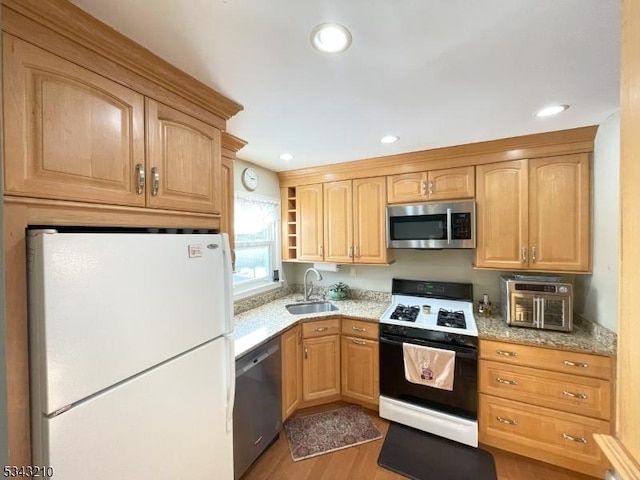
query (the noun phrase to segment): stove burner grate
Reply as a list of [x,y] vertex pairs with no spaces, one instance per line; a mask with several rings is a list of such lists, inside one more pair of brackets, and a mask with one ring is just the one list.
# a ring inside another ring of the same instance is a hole
[[418,316],[420,308],[419,306],[407,306],[400,304],[398,304],[395,309],[390,316],[391,319],[404,321],[411,322],[415,322]]
[[437,325],[455,328],[459,328],[466,329],[466,325],[464,313],[463,311],[453,311],[440,308],[438,313],[437,320]]

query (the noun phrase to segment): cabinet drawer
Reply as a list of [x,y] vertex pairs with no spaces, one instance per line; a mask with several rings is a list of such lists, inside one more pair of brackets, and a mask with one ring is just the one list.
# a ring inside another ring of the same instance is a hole
[[593,434],[598,433],[609,434],[611,429],[609,422],[571,414],[480,394],[479,410],[480,442],[500,448],[595,476],[603,474],[607,461],[593,439]]
[[348,319],[342,319],[342,334],[352,336],[377,340],[378,338],[378,325],[377,323]]
[[329,335],[340,334],[340,319],[329,319],[327,320],[322,320],[307,322],[302,324],[303,338],[309,338]]
[[535,368],[515,366],[485,360],[481,360],[479,371],[479,391],[483,393],[574,413],[606,420],[611,420],[611,385],[609,381],[542,370]]
[[585,353],[580,353],[547,348],[487,340],[480,340],[480,358],[490,360],[517,365],[542,368],[548,370],[598,378],[607,380],[611,379],[612,369],[612,361],[610,357]]

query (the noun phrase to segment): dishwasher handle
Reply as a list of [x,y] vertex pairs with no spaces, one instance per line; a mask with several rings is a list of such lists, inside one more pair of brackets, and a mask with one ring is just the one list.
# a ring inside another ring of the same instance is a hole
[[247,358],[247,360],[243,359],[237,360],[236,373],[236,377],[239,377],[252,369],[261,363],[269,357],[280,350],[280,345],[277,343],[270,348],[262,351],[256,355],[252,355]]

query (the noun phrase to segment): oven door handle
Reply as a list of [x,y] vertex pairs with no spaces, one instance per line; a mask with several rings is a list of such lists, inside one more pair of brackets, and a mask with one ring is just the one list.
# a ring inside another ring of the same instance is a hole
[[450,346],[436,343],[418,339],[404,339],[400,337],[394,337],[380,334],[379,339],[380,343],[402,348],[402,344],[405,343],[421,346],[429,347],[444,350],[451,350],[455,351],[457,357],[475,359],[477,359],[478,355],[477,349],[453,344]]

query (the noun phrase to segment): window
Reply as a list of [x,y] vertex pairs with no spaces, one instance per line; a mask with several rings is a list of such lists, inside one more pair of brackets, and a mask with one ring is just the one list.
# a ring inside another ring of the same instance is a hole
[[278,255],[279,251],[277,243],[279,200],[252,194],[236,194],[234,203],[235,256],[235,271],[233,275],[234,293],[239,294],[248,292],[264,286],[273,284],[273,270],[280,269]]

